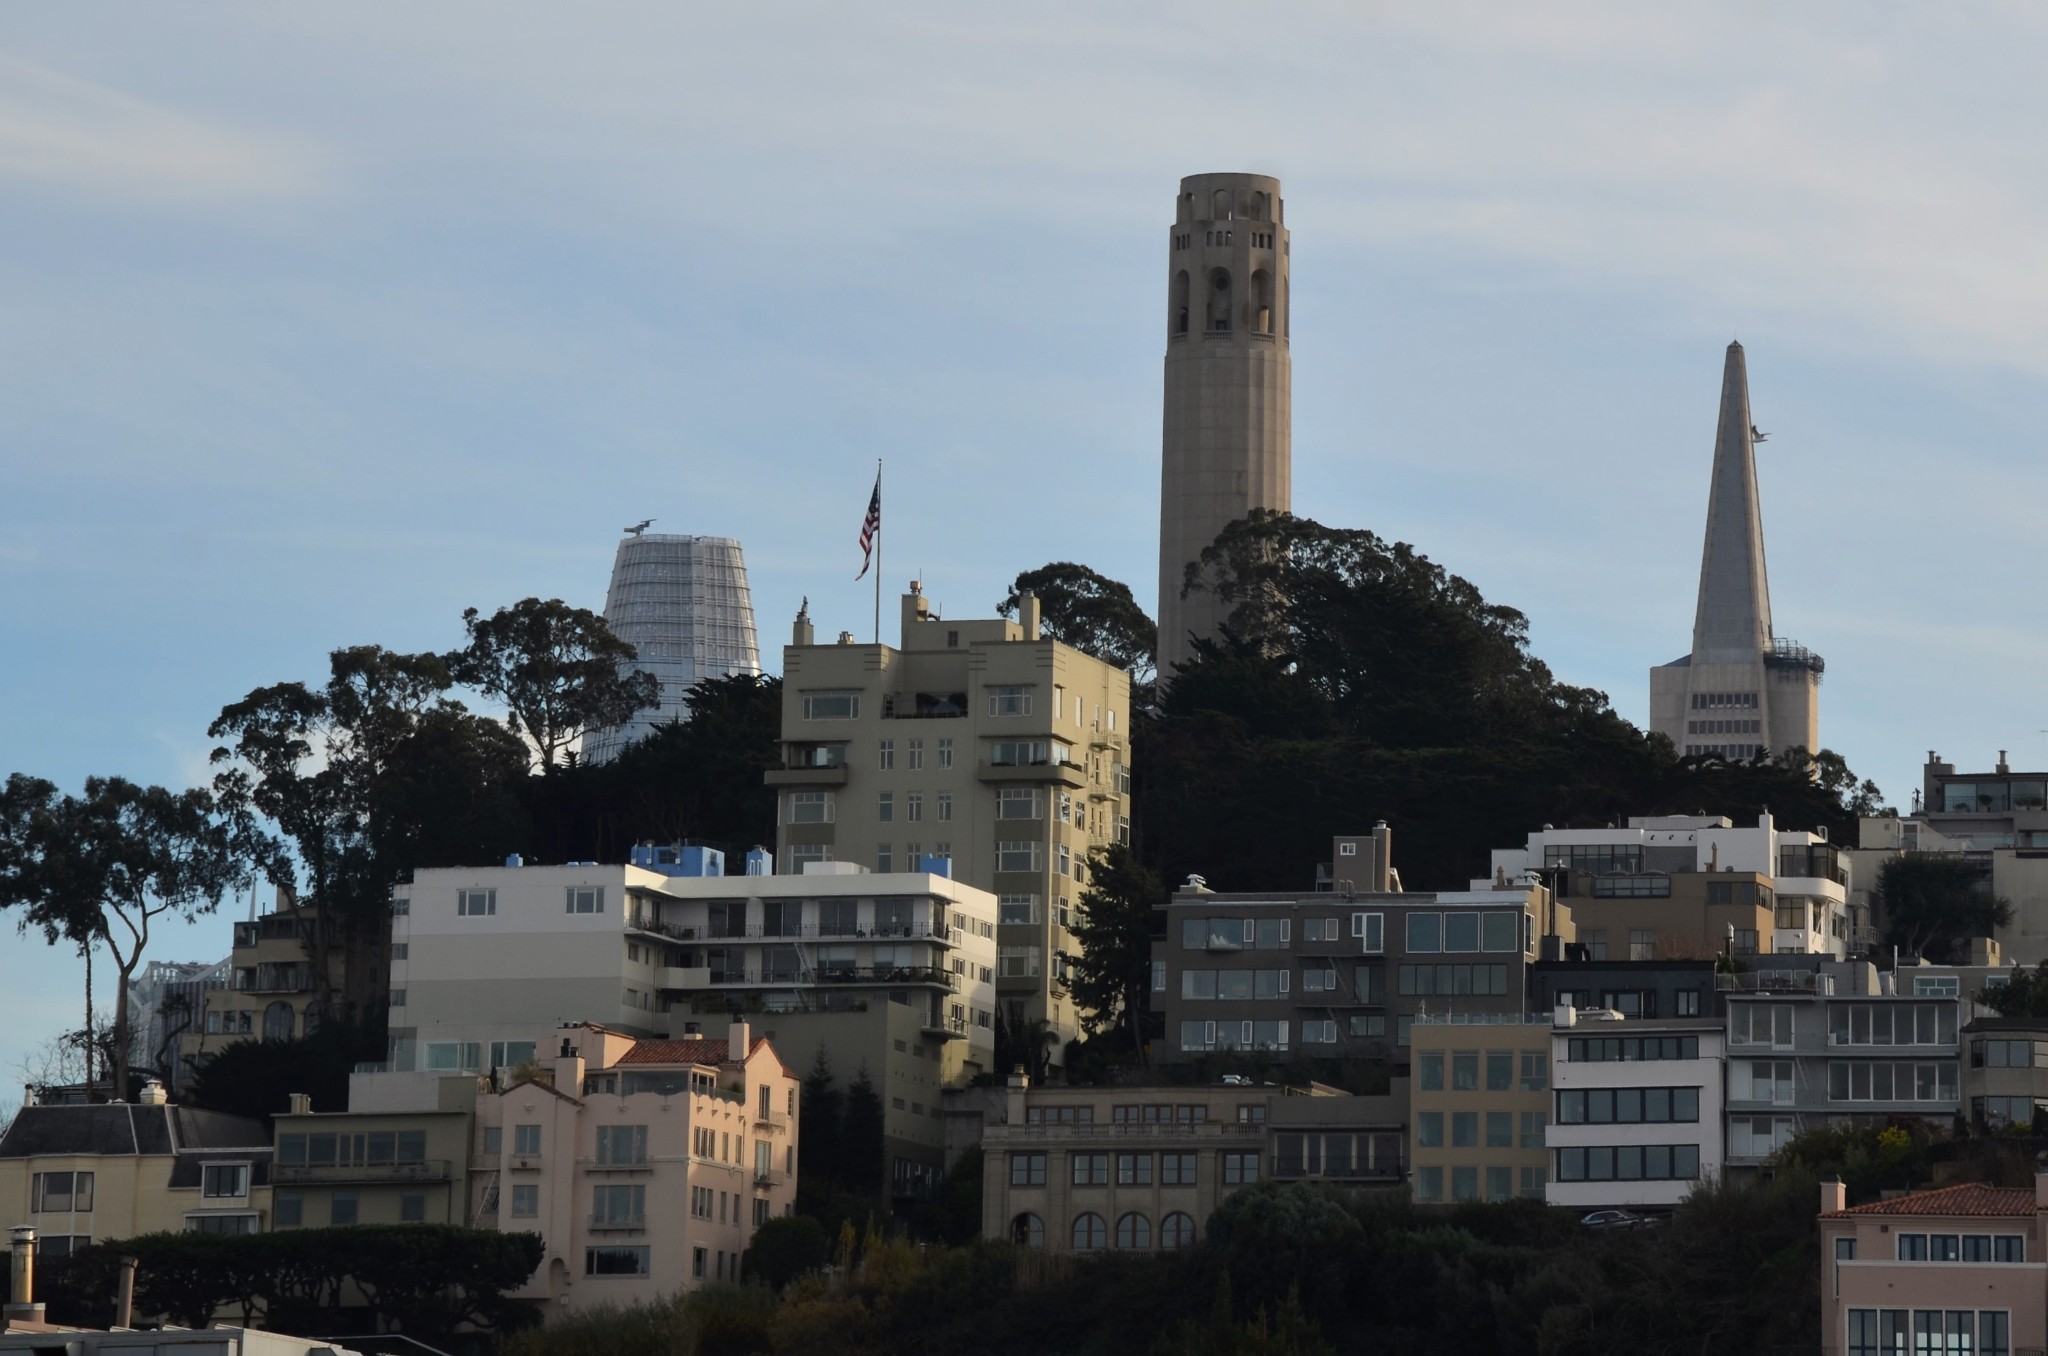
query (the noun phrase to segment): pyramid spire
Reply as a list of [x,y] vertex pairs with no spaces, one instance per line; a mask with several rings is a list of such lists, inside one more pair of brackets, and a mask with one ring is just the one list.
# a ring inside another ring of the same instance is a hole
[[1771,617],[1744,350],[1738,342],[1729,344],[1726,355],[1691,659],[1693,664],[1752,662],[1772,649]]

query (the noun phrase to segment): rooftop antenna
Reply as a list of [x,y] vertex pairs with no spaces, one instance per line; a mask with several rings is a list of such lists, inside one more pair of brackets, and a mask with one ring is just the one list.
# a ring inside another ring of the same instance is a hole
[[655,519],[648,518],[635,525],[624,528],[623,532],[636,538],[642,535]]

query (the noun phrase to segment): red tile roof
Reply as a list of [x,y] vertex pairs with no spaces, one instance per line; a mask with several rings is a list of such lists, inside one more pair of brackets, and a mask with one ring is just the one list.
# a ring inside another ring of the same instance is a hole
[[1985,1217],[2032,1216],[2036,1209],[2036,1196],[2033,1188],[1997,1188],[1982,1184],[1963,1184],[1913,1193],[1835,1212],[1828,1217],[1871,1215]]
[[[693,1064],[716,1067],[730,1059],[729,1042],[724,1039],[640,1039],[617,1060],[617,1064],[653,1064],[660,1065]],[[768,1044],[767,1037],[753,1036],[750,1043],[749,1056]],[[777,1056],[785,1076],[795,1076]]]

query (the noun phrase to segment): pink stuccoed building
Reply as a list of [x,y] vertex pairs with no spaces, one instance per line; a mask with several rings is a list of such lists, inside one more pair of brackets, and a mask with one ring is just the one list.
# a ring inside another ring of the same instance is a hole
[[522,1079],[478,1100],[478,1162],[472,1173],[474,1222],[508,1232],[535,1231],[545,1239],[544,1261],[518,1297],[545,1300],[549,1317],[591,1304],[644,1302],[740,1275],[742,1259],[757,1227],[792,1210],[795,1197],[799,1083],[767,1041],[736,1020],[725,1039],[637,1039],[592,1023],[564,1028],[552,1052],[551,1075]]
[[2048,1209],[2048,1172],[2030,1189],[1967,1184],[1933,1189],[1851,1208],[1839,1179],[1821,1185],[1822,1349],[1850,1356],[1914,1356],[1921,1352],[1947,1356],[2037,1356],[2048,1342],[2048,1247],[2044,1247],[2042,1212]]

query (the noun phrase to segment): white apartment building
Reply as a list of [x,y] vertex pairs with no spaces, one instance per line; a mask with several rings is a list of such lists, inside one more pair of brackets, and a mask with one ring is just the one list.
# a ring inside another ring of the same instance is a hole
[[723,867],[714,852],[693,861],[656,860],[684,854],[640,852],[644,865],[517,866],[423,870],[394,902],[391,1013],[393,1069],[443,1072],[502,1069],[550,1053],[560,1027],[587,1022],[636,1037],[691,1038],[747,1012],[793,1066],[806,1070],[821,1049],[843,1087],[865,1067],[883,1100],[891,1180],[908,1195],[936,1180],[944,1162],[940,1093],[994,1068],[998,901],[987,893],[931,873],[867,873],[851,863],[825,863],[801,876],[674,875]]
[[[1766,954],[1813,954],[1842,959],[1850,949],[1851,864],[1823,831],[1782,830],[1766,812],[1755,825],[1739,827],[1721,816],[1631,816],[1624,826],[1586,829],[1544,829],[1530,834],[1523,845],[1491,852],[1494,880],[1521,880],[1527,872],[1541,872],[1570,903],[1583,935],[1589,928],[1607,934],[1617,948],[1623,936],[1670,930],[1674,919],[1685,933],[1703,931],[1712,914],[1693,914],[1693,908],[1735,906],[1735,881],[1715,881],[1715,876],[1731,876],[1756,885],[1755,901],[1769,907],[1771,931],[1754,939],[1754,951]],[[1610,950],[1605,958],[1654,959],[1688,958]],[[1721,949],[1717,938],[1708,955]]]
[[1719,1174],[1723,1160],[1723,1026],[1717,1018],[1627,1019],[1615,1012],[1561,1007],[1555,1013],[1551,1044],[1552,1116],[1544,1138],[1552,1159],[1545,1199],[1551,1205],[1580,1210],[1611,1208],[1666,1210],[1678,1204],[1699,1180]]

